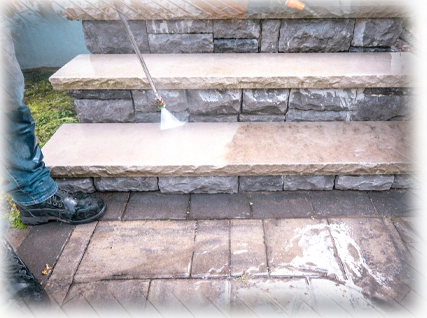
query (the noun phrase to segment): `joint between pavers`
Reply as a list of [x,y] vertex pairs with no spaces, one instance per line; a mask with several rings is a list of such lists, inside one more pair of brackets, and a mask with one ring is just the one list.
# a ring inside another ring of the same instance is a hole
[[126,215],[128,205],[130,200],[131,195],[132,194],[128,193],[128,196],[122,212],[120,217],[120,221],[123,221],[124,219],[125,213]]
[[268,276],[266,277],[270,278],[271,276],[271,272],[269,259],[268,254],[268,245],[266,241],[266,231],[264,219],[262,220],[263,232],[263,241],[265,249],[265,251],[266,263]]

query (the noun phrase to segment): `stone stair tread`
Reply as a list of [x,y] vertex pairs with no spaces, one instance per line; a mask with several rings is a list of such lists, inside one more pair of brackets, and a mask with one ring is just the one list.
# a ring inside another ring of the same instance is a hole
[[[361,53],[262,53],[255,54],[247,53],[178,54],[143,54],[144,58],[157,89],[224,89],[245,88],[249,89],[274,88],[341,88],[386,87],[408,87],[414,84],[411,74],[412,69],[411,65],[416,65],[416,57],[410,52],[365,52]],[[90,89],[149,89],[150,87],[136,54],[83,54],[77,56],[50,77],[50,81],[55,89],[85,90]]]
[[410,138],[407,134],[408,122],[389,121],[391,122],[302,122],[246,123],[241,122],[227,123],[188,123],[181,127],[162,131],[158,123],[133,123],[63,124],[43,148],[46,164],[51,170],[52,177],[105,177],[150,176],[255,176],[296,174],[297,175],[329,175],[398,174],[411,172],[410,147]]

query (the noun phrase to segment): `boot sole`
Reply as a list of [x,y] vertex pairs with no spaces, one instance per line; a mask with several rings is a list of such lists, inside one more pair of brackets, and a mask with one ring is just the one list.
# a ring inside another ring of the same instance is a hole
[[64,220],[60,218],[52,216],[41,217],[23,216],[21,212],[20,218],[22,223],[26,225],[36,225],[48,223],[50,221],[56,221],[68,224],[75,225],[89,223],[96,220],[101,217],[102,217],[105,211],[106,207],[105,203],[102,209],[101,209],[99,213],[90,218],[78,221],[70,221]]

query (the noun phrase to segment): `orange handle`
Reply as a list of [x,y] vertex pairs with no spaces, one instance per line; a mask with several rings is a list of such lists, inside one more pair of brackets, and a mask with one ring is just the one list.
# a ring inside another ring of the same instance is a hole
[[298,0],[287,0],[285,4],[287,6],[294,9],[303,10],[305,6],[305,4]]

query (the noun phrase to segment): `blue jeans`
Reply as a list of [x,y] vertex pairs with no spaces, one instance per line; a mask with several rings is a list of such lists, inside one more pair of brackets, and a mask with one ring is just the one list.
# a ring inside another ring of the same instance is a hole
[[0,105],[1,125],[1,146],[0,181],[1,190],[10,194],[16,203],[25,206],[41,203],[55,194],[57,190],[57,184],[50,176],[50,172],[43,162],[43,155],[35,135],[35,124],[29,109],[23,102],[24,90],[24,79],[17,60],[10,32],[4,32],[0,32],[0,41],[2,49],[1,73],[3,77],[1,82],[2,98]]

